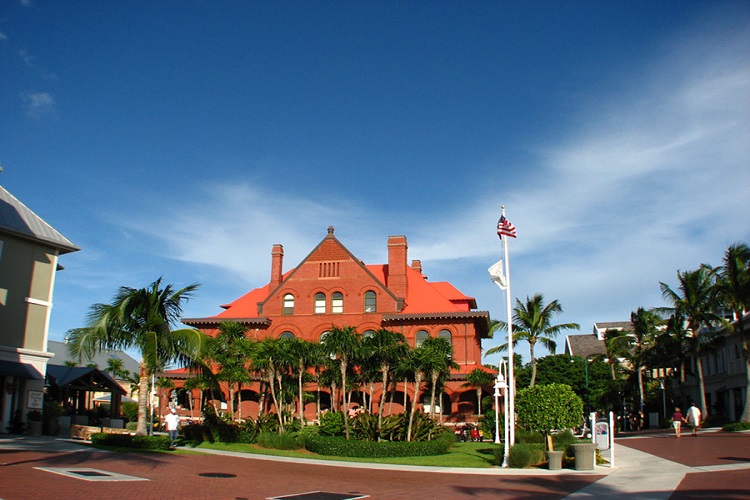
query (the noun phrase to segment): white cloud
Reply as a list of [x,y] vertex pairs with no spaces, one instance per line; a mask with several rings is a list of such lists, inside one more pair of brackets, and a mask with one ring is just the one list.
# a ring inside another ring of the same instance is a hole
[[46,117],[53,117],[57,116],[57,108],[55,100],[49,93],[39,92],[28,92],[21,95],[21,99],[23,103],[23,107],[27,115],[36,119]]

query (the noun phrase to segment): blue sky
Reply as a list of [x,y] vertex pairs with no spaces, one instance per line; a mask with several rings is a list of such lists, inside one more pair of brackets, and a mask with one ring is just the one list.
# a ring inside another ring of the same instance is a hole
[[410,259],[420,259],[431,281],[450,281],[498,319],[505,319],[504,297],[486,271],[502,254],[495,227],[503,203],[519,234],[510,247],[513,296],[537,294],[560,301],[564,310],[557,322],[578,322],[586,333],[596,321],[627,320],[633,309],[661,305],[658,281],[674,284],[676,271],[696,268],[702,261],[717,265],[729,244],[750,239],[750,3],[742,1],[396,2],[155,2],[4,0],[0,6],[0,142],[1,184],[83,250],[61,258],[49,338],[60,341],[68,329],[83,325],[90,304],[109,301],[119,286],[144,287],[159,276],[180,287],[197,281],[203,286],[184,311],[190,317],[217,314],[220,306],[269,281],[271,245],[285,245],[285,271],[300,262],[333,225],[341,242],[366,263],[385,263],[388,235],[407,235]]

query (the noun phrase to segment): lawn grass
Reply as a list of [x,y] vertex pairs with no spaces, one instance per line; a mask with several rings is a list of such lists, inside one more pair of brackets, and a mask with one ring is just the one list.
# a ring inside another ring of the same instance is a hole
[[471,442],[461,443],[456,443],[447,454],[434,456],[399,457],[391,458],[371,458],[339,457],[318,455],[302,450],[278,450],[261,448],[255,445],[237,443],[204,442],[198,445],[187,444],[177,449],[180,450],[200,452],[201,449],[210,449],[243,453],[307,459],[403,465],[444,467],[473,468],[489,468],[496,465],[494,451],[498,446],[490,442],[476,443]]

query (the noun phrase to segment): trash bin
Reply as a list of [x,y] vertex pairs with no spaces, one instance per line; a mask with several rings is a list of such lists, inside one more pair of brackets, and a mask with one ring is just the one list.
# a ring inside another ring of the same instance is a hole
[[596,444],[592,443],[580,443],[571,445],[574,451],[575,463],[575,470],[594,470]]
[[564,453],[563,451],[547,451],[548,461],[548,470],[562,470],[562,461]]

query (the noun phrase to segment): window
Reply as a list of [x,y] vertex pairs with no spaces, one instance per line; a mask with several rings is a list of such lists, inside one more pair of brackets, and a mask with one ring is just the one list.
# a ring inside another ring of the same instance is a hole
[[343,302],[344,304],[343,295],[341,292],[334,292],[332,295],[331,313],[335,314],[339,314],[343,313]]
[[290,331],[286,331],[282,333],[279,338],[282,339],[295,339],[295,335],[291,332]]
[[364,295],[364,313],[373,313],[377,311],[377,302],[376,293],[373,291],[367,291]]
[[283,315],[292,315],[294,312],[294,296],[291,294],[285,294],[283,300]]
[[452,345],[452,335],[450,331],[445,329],[439,332],[438,337],[444,339],[449,343],[447,344]]
[[320,292],[315,294],[314,299],[314,310],[315,314],[326,314],[326,295]]
[[417,347],[421,346],[424,341],[429,338],[429,333],[425,330],[421,330],[417,332],[416,337],[415,347]]
[[365,330],[367,331],[363,332],[362,337],[363,339],[373,337],[375,333],[373,330]]

